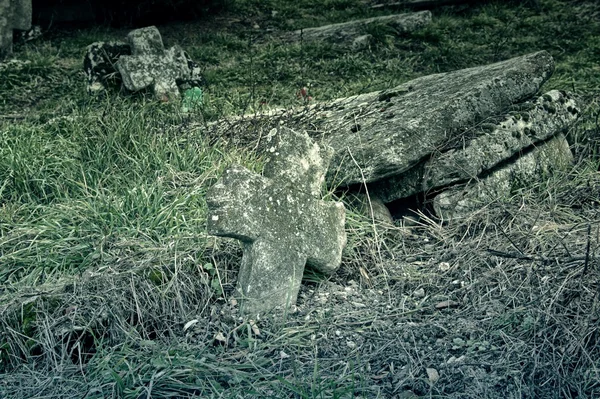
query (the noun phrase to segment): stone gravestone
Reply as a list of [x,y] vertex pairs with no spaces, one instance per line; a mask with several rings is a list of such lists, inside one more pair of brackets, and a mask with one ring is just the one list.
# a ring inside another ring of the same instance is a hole
[[184,51],[178,46],[173,46],[165,51],[160,33],[155,26],[132,30],[127,37],[131,50],[131,55],[122,55],[116,63],[116,68],[120,73],[126,88],[132,91],[138,91],[149,87],[152,88],[157,99],[164,101],[176,99],[180,97],[177,81],[190,79],[190,71],[188,64],[188,60]]
[[369,26],[378,25],[383,25],[391,28],[398,33],[403,33],[415,31],[431,23],[432,15],[430,11],[422,11],[422,12],[399,14],[356,20],[342,23],[327,25],[299,30],[293,33],[292,40],[302,40],[307,42],[322,41],[332,41],[337,44],[346,45],[350,44],[355,48],[364,47],[365,43],[369,41],[372,35],[365,33]]
[[573,157],[567,141],[562,133],[546,141],[539,144],[530,149],[514,162],[504,166],[485,177],[481,178],[475,177],[464,185],[457,185],[442,192],[433,199],[433,205],[436,215],[442,220],[450,220],[464,218],[469,216],[487,204],[499,205],[503,201],[518,193],[519,189],[525,188],[558,170],[563,170],[572,163]]
[[345,221],[345,210],[342,203],[321,201],[320,191],[332,153],[330,147],[320,147],[312,141],[305,132],[301,134],[287,128],[283,128],[268,136],[278,142],[269,148],[270,159],[265,167],[263,177],[240,166],[233,166],[225,170],[223,176],[209,191],[206,198],[209,207],[208,232],[214,235],[235,238],[243,242],[244,252],[237,285],[243,313],[255,315],[276,308],[287,308],[295,304],[306,264],[325,274],[332,274],[340,266],[342,250],[346,244]]
[[[536,99],[532,99],[554,71],[554,61],[548,52],[542,51],[492,64],[421,77],[388,90],[362,94],[292,110],[277,110],[261,115],[212,124],[208,134],[240,145],[264,146],[259,140],[275,125],[296,127],[305,130],[335,150],[326,179],[331,186],[345,187],[352,192],[366,185],[372,200],[377,199],[386,204],[420,194],[431,195],[461,184],[486,177],[538,146],[565,131],[576,121],[579,114],[576,98],[565,92],[551,91]],[[555,161],[557,169],[564,163],[561,156],[554,158],[550,155],[544,162]],[[453,214],[444,208],[445,215]]]
[[[463,182],[472,181],[497,169],[509,160],[567,130],[577,119],[580,111],[576,99],[569,93],[553,90],[535,99],[510,105],[501,118],[488,118],[487,122],[477,124],[452,140],[447,141],[418,164],[405,173],[382,180],[371,185],[372,192],[386,202],[423,192],[428,192]],[[561,157],[557,161],[562,164]]]
[[13,34],[13,30],[27,30],[31,28],[32,18],[32,7],[31,0],[0,0],[0,60],[4,58],[12,53]]

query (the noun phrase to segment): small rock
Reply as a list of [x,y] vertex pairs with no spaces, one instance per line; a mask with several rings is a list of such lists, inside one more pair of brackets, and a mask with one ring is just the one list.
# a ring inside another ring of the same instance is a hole
[[413,296],[417,298],[421,298],[425,297],[425,290],[423,288],[419,288],[413,292]]
[[367,49],[369,47],[372,40],[373,36],[369,34],[365,34],[367,35],[362,35],[357,37],[353,40],[352,45],[351,44],[352,49],[357,50]]
[[439,270],[442,271],[448,271],[450,268],[450,264],[447,262],[441,262],[439,265]]
[[459,306],[459,303],[455,301],[451,300],[446,300],[448,301],[443,301],[436,304],[435,307],[437,310],[448,308],[454,308]]
[[223,344],[225,344],[227,340],[225,336],[224,336],[222,332],[215,333],[214,340],[219,342]]
[[436,383],[439,379],[440,378],[439,374],[437,370],[433,368],[426,368],[426,370],[428,377],[429,381],[432,385]]

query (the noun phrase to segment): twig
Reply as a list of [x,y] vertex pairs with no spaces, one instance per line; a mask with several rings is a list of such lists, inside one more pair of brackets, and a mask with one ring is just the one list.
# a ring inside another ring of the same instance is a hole
[[423,8],[441,6],[453,5],[457,5],[467,3],[474,3],[474,0],[407,0],[403,1],[390,3],[378,4],[372,6],[371,8],[375,9],[387,7],[399,7],[418,8],[416,9]]
[[502,227],[498,225],[494,220],[493,223],[498,229],[499,229],[502,234],[510,243],[521,255],[525,255],[524,253],[514,242],[506,233],[502,228]]
[[574,256],[566,257],[561,259],[557,258],[551,258],[544,256],[534,256],[523,254],[524,253],[507,252],[491,249],[486,250],[491,254],[499,257],[513,259],[526,260],[539,262],[547,264],[554,262],[559,263],[559,262],[565,264],[582,261],[586,261],[587,258],[595,259],[595,257],[590,257],[589,254],[578,256]]
[[587,272],[589,263],[590,255],[590,246],[591,236],[590,238],[591,232],[591,224],[588,224],[587,233],[587,239],[586,252],[584,266],[581,276],[582,278]]

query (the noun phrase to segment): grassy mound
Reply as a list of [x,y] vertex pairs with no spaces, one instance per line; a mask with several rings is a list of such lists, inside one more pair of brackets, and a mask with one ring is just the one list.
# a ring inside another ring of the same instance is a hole
[[[15,60],[0,65],[0,278],[0,396],[8,398],[80,397],[148,398],[152,397],[391,398],[430,397],[451,398],[592,397],[600,395],[600,298],[599,229],[600,71],[597,64],[600,39],[600,7],[592,1],[487,2],[478,6],[434,9],[433,24],[417,33],[400,35],[383,27],[369,27],[374,39],[370,47],[349,53],[332,43],[290,44],[281,39],[290,30],[390,12],[363,0],[302,0],[298,2],[241,0],[230,3],[229,13],[209,20],[159,27],[167,45],[181,44],[202,67],[207,81],[202,108],[193,114],[181,114],[179,104],[157,104],[146,93],[123,96],[118,87],[99,100],[86,97],[81,67],[85,46],[96,40],[121,39],[127,31],[100,28],[48,32],[44,38],[15,46]],[[303,105],[307,100],[296,93],[305,86],[313,102],[387,88],[419,76],[492,62],[543,49],[550,51],[557,61],[556,72],[544,88],[574,91],[587,105],[577,125],[567,134],[576,160],[571,169],[526,186],[483,207],[467,218],[447,226],[422,213],[416,226],[381,225],[363,215],[353,202],[328,187],[328,195],[346,202],[348,241],[340,271],[328,281],[306,272],[296,313],[249,320],[240,316],[232,294],[242,250],[237,242],[207,236],[205,193],[227,165],[236,162],[260,173],[264,161],[250,149],[233,148],[205,134],[211,121],[265,110]]]

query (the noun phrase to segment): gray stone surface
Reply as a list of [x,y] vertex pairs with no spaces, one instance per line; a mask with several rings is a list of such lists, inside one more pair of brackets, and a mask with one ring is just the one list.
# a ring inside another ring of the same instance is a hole
[[295,304],[303,273],[306,264],[325,274],[332,274],[341,264],[341,254],[346,242],[344,206],[340,203],[322,201],[320,193],[332,151],[326,147],[320,147],[311,141],[306,133],[297,133],[286,127],[269,135],[269,145],[267,149],[270,158],[265,167],[264,176],[257,175],[241,166],[235,165],[225,170],[223,175],[207,194],[209,212],[207,224],[209,234],[239,239],[243,244],[244,252],[238,279],[237,291],[241,299],[242,311],[247,314],[263,313],[275,308],[285,308]]
[[511,106],[511,110],[502,117],[477,124],[453,140],[450,140],[426,159],[405,173],[372,184],[370,188],[371,192],[386,202],[462,182],[475,178],[518,154],[520,152],[559,133],[564,131],[576,121],[580,111],[575,99],[570,94],[553,90],[536,99]]
[[432,16],[430,11],[422,11],[421,12],[391,15],[358,20],[312,28],[295,31],[293,39],[307,41],[332,41],[338,44],[353,44],[354,46],[361,45],[355,41],[364,41],[366,30],[369,25],[384,25],[392,28],[399,33],[414,31],[425,26],[431,22]]
[[131,55],[131,48],[127,43],[121,42],[97,42],[87,46],[86,54],[84,58],[84,72],[86,76],[86,85],[88,94],[95,94],[104,92],[110,85],[110,79],[114,80],[117,73],[115,65],[119,58],[123,55]]
[[381,223],[387,225],[393,225],[394,221],[390,211],[382,200],[382,199],[372,194],[367,195],[363,193],[350,194],[350,195],[347,199],[360,213],[370,219],[377,224]]
[[131,55],[121,56],[116,63],[116,68],[120,73],[125,87],[132,91],[137,91],[151,87],[157,99],[164,101],[169,101],[180,97],[177,80],[186,80],[190,78],[190,72],[187,58],[184,51],[178,46],[173,46],[165,51],[160,33],[155,26],[137,29],[130,32],[127,37],[131,50]]
[[487,205],[497,206],[506,201],[521,188],[530,187],[533,182],[538,182],[557,170],[563,170],[572,163],[573,157],[568,143],[563,134],[558,134],[557,136],[532,148],[529,152],[520,157],[516,161],[496,170],[487,177],[479,179],[475,178],[462,186],[453,187],[441,193],[434,198],[433,205],[437,216],[446,221],[467,217],[477,210]]
[[[543,84],[552,74],[555,62],[547,52],[542,51],[488,65],[422,77],[388,90],[363,94],[293,110],[275,111],[262,115],[242,118],[236,121],[225,121],[212,125],[208,134],[228,140],[237,145],[250,145],[254,148],[263,148],[262,139],[272,127],[281,125],[292,126],[308,131],[310,135],[323,141],[334,148],[334,155],[326,179],[331,186],[336,187],[367,183],[371,184],[406,173],[444,148],[450,142],[460,141],[469,132],[486,121],[506,115],[511,106],[522,102],[535,95]],[[385,201],[394,199],[388,196]]]
[[31,0],[0,0],[0,60],[4,58],[12,53],[13,35],[13,30],[27,30],[31,28],[32,18],[32,5]]
[[328,180],[341,182],[345,185],[376,181],[404,173],[441,148],[449,141],[488,118],[502,114],[513,104],[518,103],[535,94],[553,72],[554,63],[550,55],[544,51],[489,65],[422,77],[386,91],[371,93],[334,101],[322,115],[321,130],[327,133],[326,140],[335,150]]
[[160,33],[155,27],[149,27],[132,31],[128,36],[128,42],[96,42],[88,46],[84,60],[84,72],[86,76],[87,90],[89,94],[96,94],[104,92],[113,83],[122,81],[127,89],[136,91],[150,86],[158,99],[166,101],[179,97],[179,91],[203,85],[204,81],[201,75],[199,66],[182,50],[176,46],[168,50],[164,50]]

